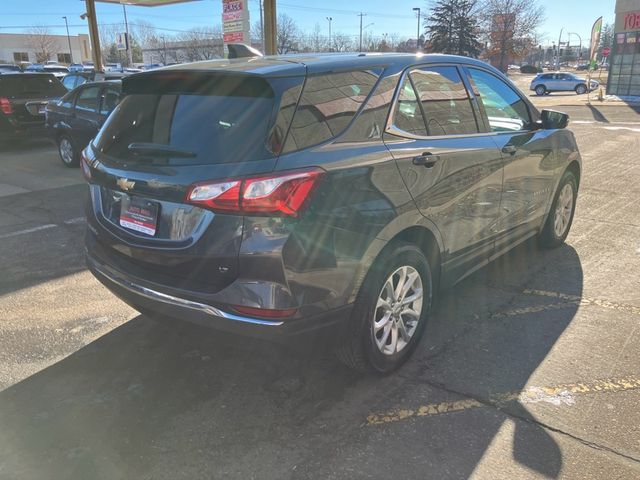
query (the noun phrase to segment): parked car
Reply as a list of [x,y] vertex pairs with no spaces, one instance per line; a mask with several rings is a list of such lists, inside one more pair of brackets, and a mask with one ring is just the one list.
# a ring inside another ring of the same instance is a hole
[[30,72],[35,72],[50,73],[58,78],[62,78],[69,74],[69,69],[62,65],[52,64],[48,63],[43,65],[41,64],[32,64],[26,67],[25,71]]
[[0,64],[0,74],[7,73],[15,73],[15,72],[19,73],[23,70],[17,65],[13,64]]
[[60,82],[52,74],[36,73],[7,73],[0,76],[0,141],[9,142],[19,138],[24,138],[30,135],[37,135],[44,132],[45,116],[45,106],[50,99],[56,99],[67,93]]
[[90,70],[82,72],[72,73],[65,76],[62,81],[63,85],[69,90],[72,90],[78,86],[88,82],[98,81],[119,80],[128,75],[136,72],[128,72],[126,71],[123,73],[115,71],[110,71],[102,73]]
[[587,64],[579,64],[577,65],[576,66],[576,70],[581,71],[588,70],[589,65]]
[[[579,95],[585,94],[589,90],[594,90],[599,86],[599,82],[593,80],[589,83],[586,78],[578,77],[571,73],[559,72],[547,73],[537,75],[532,81],[530,85],[530,90],[534,91],[538,95],[544,95],[552,92],[567,91],[574,91]],[[587,88],[588,83],[591,88]]]
[[386,372],[401,366],[416,346],[424,330],[434,295],[525,240],[537,236],[542,246],[561,246],[570,229],[580,178],[581,160],[573,133],[566,129],[567,114],[537,109],[501,72],[478,60],[448,55],[364,54],[314,56],[304,55],[190,63],[135,75],[123,79],[123,99],[81,157],[82,170],[89,183],[86,244],[88,266],[101,282],[139,311],[191,321],[214,328],[268,338],[290,338],[323,330],[337,343],[338,356],[351,367]]
[[524,65],[520,67],[520,72],[524,74],[539,73],[543,71],[542,69],[533,65]]
[[82,64],[78,63],[71,63],[68,68],[71,73],[79,72],[83,72],[85,67]]
[[48,134],[57,145],[60,158],[66,167],[78,167],[81,149],[85,148],[101,127],[110,113],[118,105],[120,98],[121,86],[119,81],[108,81],[106,82],[93,82],[85,83],[68,93],[58,101],[50,102],[46,108],[46,126]]

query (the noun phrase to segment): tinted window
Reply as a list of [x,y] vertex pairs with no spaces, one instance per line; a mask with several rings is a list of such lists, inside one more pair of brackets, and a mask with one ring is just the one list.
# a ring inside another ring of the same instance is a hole
[[399,75],[394,75],[385,78],[380,81],[355,120],[349,127],[346,133],[340,136],[337,142],[354,142],[369,141],[373,139],[381,139],[386,125],[387,116],[388,116]]
[[[274,154],[268,146],[274,144],[270,140],[276,109],[281,97],[268,80],[255,77],[234,77],[230,75],[203,74],[199,75],[190,72],[186,79],[172,72],[128,78],[123,86],[123,98],[110,116],[94,141],[96,148],[116,160],[123,160],[129,163],[142,162],[178,165],[230,163],[271,158]],[[142,157],[129,151],[128,146],[137,142],[169,145],[183,151],[194,153],[193,157]],[[296,78],[272,80],[278,86],[288,84],[299,85],[303,78]]]
[[370,71],[354,71],[311,76],[307,78],[286,142],[284,150],[286,152],[303,149],[318,144],[335,137],[343,132],[349,124],[362,104],[370,93],[378,78],[377,73]]
[[17,74],[15,75],[3,75],[0,79],[0,96],[23,98],[36,97],[42,98],[51,97],[60,97],[68,92],[61,83],[52,75],[32,74]]
[[398,98],[394,119],[395,126],[403,131],[417,135],[426,136],[427,134],[426,126],[418,100],[417,96],[409,77],[406,77],[405,81],[401,88]]
[[478,133],[477,125],[469,97],[458,71],[455,67],[426,67],[412,71],[410,75],[420,99],[426,119],[428,135],[434,136],[441,135],[454,135]]
[[73,75],[68,75],[67,77],[66,75],[62,81],[63,85],[68,89],[71,90],[75,87],[77,78],[77,76]]
[[548,80],[553,78],[553,74],[543,74],[545,75],[541,75],[539,78],[543,80]]
[[488,119],[490,130],[494,132],[505,131],[516,131],[525,129],[530,126],[531,121],[527,106],[522,98],[508,85],[497,77],[485,71],[470,68],[469,70],[476,94],[479,98],[481,107],[482,107]]
[[91,112],[97,112],[99,99],[98,97],[100,88],[99,86],[92,86],[80,90],[76,102],[76,109]]
[[75,100],[76,92],[69,92],[60,100],[60,104],[59,104],[61,107],[71,109]]
[[108,115],[117,105],[119,101],[120,94],[118,89],[112,86],[108,86],[104,88],[102,96],[102,100],[100,109],[100,113],[104,115]]

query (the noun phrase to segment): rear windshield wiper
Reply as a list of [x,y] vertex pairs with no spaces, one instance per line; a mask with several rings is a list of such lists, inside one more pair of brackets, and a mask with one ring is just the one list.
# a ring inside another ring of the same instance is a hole
[[174,157],[189,158],[196,157],[196,153],[194,152],[183,150],[166,144],[146,143],[132,143],[128,146],[128,150],[135,154]]

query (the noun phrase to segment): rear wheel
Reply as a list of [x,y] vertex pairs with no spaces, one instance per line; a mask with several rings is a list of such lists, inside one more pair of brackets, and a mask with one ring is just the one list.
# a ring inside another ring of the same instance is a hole
[[345,341],[338,348],[336,352],[339,359],[348,366],[360,371],[371,370],[380,373],[388,373],[400,367],[410,356],[423,334],[431,304],[432,290],[431,271],[427,260],[421,250],[414,245],[406,243],[396,243],[383,252],[362,286],[356,302]]
[[65,166],[71,168],[79,166],[79,156],[77,151],[75,145],[72,140],[68,135],[62,134],[58,139],[58,149],[60,158]]
[[586,93],[587,92],[587,88],[586,85],[582,84],[580,84],[576,86],[575,90],[578,95],[582,95]]
[[573,172],[567,171],[563,175],[554,198],[553,203],[545,224],[539,238],[540,243],[543,247],[550,248],[554,248],[560,246],[565,240],[570,230],[575,210],[577,195],[577,181]]
[[536,95],[540,96],[545,95],[546,91],[546,87],[543,85],[539,85],[535,87],[535,91]]

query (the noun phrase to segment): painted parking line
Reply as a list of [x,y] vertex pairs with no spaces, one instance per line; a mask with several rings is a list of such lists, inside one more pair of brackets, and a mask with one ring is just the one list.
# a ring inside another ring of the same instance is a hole
[[573,405],[577,397],[605,393],[613,393],[640,389],[640,377],[636,376],[602,379],[589,382],[570,383],[539,387],[531,386],[523,390],[501,393],[491,396],[485,400],[479,400],[470,398],[456,401],[427,404],[411,409],[398,409],[385,412],[370,414],[366,421],[367,425],[377,425],[393,423],[412,418],[427,417],[485,407],[501,407],[516,401],[522,404],[527,404],[544,402],[558,406],[565,405]]
[[[8,233],[0,234],[0,239],[3,239],[17,236],[36,232],[62,226],[59,224],[45,224],[39,226]],[[63,221],[63,225],[71,225],[80,224],[85,222],[85,217],[77,217],[67,220]]]
[[544,305],[516,308],[492,314],[490,318],[501,318],[517,316],[580,306],[595,306],[632,314],[636,315],[640,315],[640,306],[621,303],[602,299],[576,296],[563,293],[533,289],[526,289],[522,291],[523,294],[541,296],[558,299],[562,302]]

